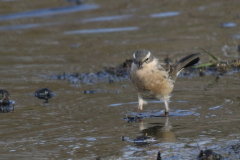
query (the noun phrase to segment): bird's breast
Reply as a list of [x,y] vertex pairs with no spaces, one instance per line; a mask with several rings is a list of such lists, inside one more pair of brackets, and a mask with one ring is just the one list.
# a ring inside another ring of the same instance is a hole
[[149,98],[160,98],[163,96],[167,96],[172,92],[173,88],[173,84],[169,78],[168,79],[168,74],[166,71],[157,69],[156,67],[152,66],[146,66],[140,69],[139,69],[136,67],[132,67],[131,70],[130,74],[132,83],[134,84],[137,89],[141,94],[149,96]]

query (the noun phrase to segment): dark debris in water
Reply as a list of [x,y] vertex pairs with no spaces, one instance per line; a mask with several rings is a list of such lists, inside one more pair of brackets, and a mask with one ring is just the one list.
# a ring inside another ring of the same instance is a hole
[[239,154],[240,152],[240,144],[237,144],[233,145],[230,147],[231,151],[232,149],[235,154]]
[[134,139],[132,140],[131,141],[129,137],[125,136],[121,137],[122,141],[127,141],[135,143],[137,145],[148,145],[153,142],[155,141],[153,137],[149,136],[147,136],[147,133],[146,135],[137,137]]
[[208,149],[204,150],[205,151],[201,150],[199,155],[198,158],[200,160],[222,160],[225,158],[219,154],[218,154],[214,152],[212,151],[214,150]]
[[187,110],[185,111],[178,110],[174,112],[171,111],[169,116],[168,114],[167,116],[164,114],[160,112],[155,115],[151,113],[141,113],[137,115],[139,116],[129,116],[125,118],[122,119],[125,120],[128,122],[138,122],[145,118],[161,118],[172,117],[181,116],[190,115],[194,113],[192,112]]
[[35,97],[37,97],[37,98],[46,100],[46,102],[51,98],[54,96],[54,95],[50,89],[46,88],[43,88],[35,92]]
[[11,97],[9,92],[5,90],[0,90],[0,113],[3,113],[14,112],[14,102],[10,100]]
[[92,94],[99,93],[99,91],[97,90],[87,90],[89,91],[86,90],[82,93],[87,94]]
[[[113,83],[121,81],[129,81],[129,73],[133,59],[126,59],[122,64],[116,67],[108,67],[102,68],[105,70],[95,73],[65,73],[58,75],[53,76],[51,77],[52,79],[67,80],[74,84],[84,83],[91,84],[100,82],[104,82]],[[203,50],[212,56],[216,62],[212,62],[212,60],[210,63],[202,64],[192,67],[183,70],[178,76],[181,77],[204,76],[207,75],[212,75],[217,76],[240,71],[240,59],[233,60],[229,62],[226,62],[220,61],[214,56],[205,50]],[[172,58],[168,56],[164,61],[168,63],[171,63],[175,61],[170,59]]]
[[10,97],[11,97],[9,92],[5,90],[0,90],[0,104],[5,105],[11,104],[10,103]]
[[113,83],[121,81],[128,81],[129,79],[129,70],[131,66],[132,60],[130,59],[129,61],[128,58],[125,62],[117,67],[105,67],[103,71],[95,73],[65,73],[58,75],[53,76],[51,77],[52,79],[67,80],[74,84],[82,83],[91,84],[100,82],[104,82]]
[[137,137],[133,140],[135,144],[141,144],[139,145],[144,144],[142,145],[147,144],[148,144],[152,142],[153,141],[153,137],[145,135],[146,136],[141,136]]
[[157,160],[162,160],[161,157],[161,152],[159,151],[157,155]]
[[129,139],[129,137],[123,136],[121,137],[122,141],[128,141]]
[[122,118],[128,122],[136,122],[141,121],[141,119],[145,118],[141,116],[142,117],[138,116],[129,116],[131,117],[124,118]]
[[99,157],[97,157],[96,160],[101,160],[101,158]]
[[86,90],[82,92],[85,94],[90,94],[103,93],[111,93],[118,94],[122,91],[120,90],[113,90],[113,91],[102,89],[96,89],[94,90]]
[[73,2],[77,4],[77,5],[81,5],[83,2],[83,0],[66,0],[69,2]]

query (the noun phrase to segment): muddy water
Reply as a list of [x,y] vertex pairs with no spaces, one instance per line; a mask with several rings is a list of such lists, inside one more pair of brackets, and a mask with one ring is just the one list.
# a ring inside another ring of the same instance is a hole
[[[94,73],[102,71],[104,67],[118,66],[127,58],[131,58],[134,51],[144,48],[151,50],[157,57],[162,58],[169,56],[178,59],[184,55],[196,52],[202,52],[201,47],[225,61],[231,60],[239,56],[237,51],[230,52],[231,56],[225,56],[221,50],[224,45],[235,47],[239,44],[239,14],[239,1],[233,1],[150,1],[146,2],[140,1],[84,1],[82,5],[62,0],[46,1],[37,1],[33,2],[29,0],[8,1],[2,0],[0,3],[0,82],[1,88],[9,91],[15,104],[14,113],[0,113],[0,120],[1,127],[0,136],[1,159],[93,159],[99,156],[104,159],[156,159],[157,152],[161,151],[163,159],[195,159],[199,153],[199,149],[209,148],[231,159],[237,159],[239,154],[231,153],[230,145],[239,143],[240,132],[239,123],[240,119],[239,92],[240,88],[239,73],[226,74],[218,78],[214,75],[209,75],[202,77],[195,76],[178,78],[172,96],[170,104],[170,117],[167,118],[163,116],[151,118],[151,115],[163,115],[164,107],[163,102],[153,102],[145,106],[141,116],[147,116],[139,122],[128,123],[124,118],[136,114],[137,108],[137,96],[127,77],[109,84],[109,81],[77,82],[61,79],[51,78],[57,75],[75,73]],[[47,103],[34,97],[34,92],[45,87],[51,89],[56,95]],[[153,140],[147,145],[133,143],[134,138],[146,135],[152,136]],[[202,55],[201,63],[209,62],[209,55]],[[120,140],[122,136],[129,137],[124,141]],[[98,90],[91,95],[89,90]]]

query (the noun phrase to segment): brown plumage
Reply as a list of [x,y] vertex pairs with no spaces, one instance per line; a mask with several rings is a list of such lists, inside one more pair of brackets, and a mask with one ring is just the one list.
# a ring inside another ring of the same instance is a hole
[[168,114],[168,103],[170,96],[169,96],[173,89],[175,81],[177,78],[177,76],[184,68],[189,67],[197,63],[198,63],[200,54],[192,54],[183,58],[176,63],[172,65],[168,63],[164,63],[163,61],[160,61],[152,55],[150,51],[146,50],[139,50],[133,54],[134,59],[131,67],[130,76],[131,80],[138,92],[139,105],[139,109],[138,114],[142,110],[142,106],[146,103],[146,101],[150,99],[154,99],[163,100],[165,103],[165,114]]

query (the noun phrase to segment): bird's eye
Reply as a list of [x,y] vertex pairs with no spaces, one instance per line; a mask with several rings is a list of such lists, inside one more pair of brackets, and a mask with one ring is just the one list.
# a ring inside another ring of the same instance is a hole
[[150,60],[148,59],[147,57],[146,61]]

